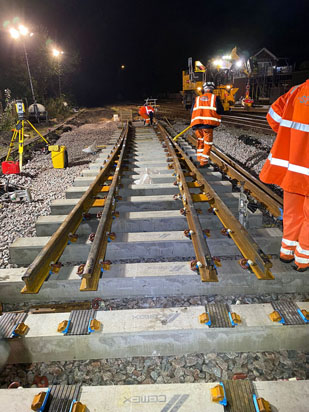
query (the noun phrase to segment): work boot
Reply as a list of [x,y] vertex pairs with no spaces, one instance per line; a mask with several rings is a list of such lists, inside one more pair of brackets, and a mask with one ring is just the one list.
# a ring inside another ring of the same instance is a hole
[[300,272],[304,272],[308,270],[309,270],[309,267],[305,267],[303,268],[299,267],[295,264],[293,264],[292,267],[295,271]]
[[210,166],[210,164],[208,163],[206,164],[200,165],[199,168],[209,168]]
[[290,259],[286,260],[288,259],[284,259],[280,257],[279,256],[280,261],[284,263],[290,263],[294,261],[294,257]]

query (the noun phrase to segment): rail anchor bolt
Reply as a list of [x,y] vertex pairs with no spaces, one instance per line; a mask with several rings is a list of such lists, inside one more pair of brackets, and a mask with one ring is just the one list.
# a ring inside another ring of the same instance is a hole
[[110,260],[102,261],[102,260],[98,263],[100,263],[102,269],[105,270],[110,270],[112,262]]
[[76,234],[70,233],[68,236],[68,244],[75,243],[78,239],[78,235]]
[[51,271],[50,271],[51,273],[49,274],[55,274],[59,273],[60,270],[63,265],[59,262],[57,263],[51,262]]
[[82,276],[84,271],[85,265],[86,264],[82,264],[80,265],[79,265],[76,273],[78,274],[76,275]]

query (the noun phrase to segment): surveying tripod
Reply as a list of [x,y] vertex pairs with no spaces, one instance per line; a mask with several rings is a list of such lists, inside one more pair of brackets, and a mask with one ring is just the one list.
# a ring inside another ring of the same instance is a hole
[[21,172],[22,170],[23,163],[24,141],[24,127],[25,123],[31,126],[31,127],[42,139],[48,146],[49,143],[42,135],[32,124],[29,120],[26,119],[26,116],[24,104],[21,100],[17,100],[15,105],[18,118],[11,140],[6,160],[7,162],[14,147],[15,140],[16,140],[18,134],[18,138],[19,148],[18,147],[19,155],[19,166]]

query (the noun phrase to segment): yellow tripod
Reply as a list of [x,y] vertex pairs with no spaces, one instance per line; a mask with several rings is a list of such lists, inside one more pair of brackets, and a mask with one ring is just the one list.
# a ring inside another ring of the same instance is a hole
[[18,134],[18,140],[19,148],[18,146],[19,156],[19,166],[21,172],[22,170],[23,163],[24,141],[24,129],[25,123],[31,126],[34,131],[38,134],[47,145],[49,145],[49,143],[42,135],[32,124],[29,120],[25,119],[25,109],[24,105],[22,101],[18,101],[15,105],[18,116],[18,120],[12,136],[7,156],[6,157],[6,161],[8,161],[12,151],[14,147],[14,144]]

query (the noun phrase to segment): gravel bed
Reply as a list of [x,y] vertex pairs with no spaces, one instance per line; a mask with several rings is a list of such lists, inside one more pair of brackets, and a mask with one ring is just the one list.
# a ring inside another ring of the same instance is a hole
[[289,351],[271,352],[243,353],[230,352],[226,353],[190,354],[182,356],[164,356],[124,358],[101,360],[67,361],[13,365],[7,365],[0,375],[0,388],[7,388],[11,382],[17,381],[24,387],[31,387],[35,376],[46,376],[50,384],[75,384],[79,383],[90,386],[103,385],[165,384],[176,383],[213,382],[224,379],[231,379],[235,373],[244,373],[251,381],[289,379],[293,378],[304,379],[309,379],[309,352]]
[[[250,130],[245,130],[222,124],[222,125],[214,130],[214,138],[213,138],[215,146],[231,157],[242,166],[258,174],[265,162],[274,141],[275,137],[270,135],[267,135]],[[177,121],[172,125],[178,132],[182,131],[187,124],[184,122]],[[191,134],[191,130],[184,134],[185,136]]]
[[[233,295],[225,296],[219,295],[197,296],[177,296],[157,297],[119,298],[105,299],[101,301],[100,308],[99,310],[116,310],[139,309],[159,308],[182,307],[187,307],[203,305],[207,303],[226,303],[230,305],[233,304],[254,304],[271,303],[272,301],[287,300],[296,302],[299,301],[309,301],[309,293],[294,293],[288,294],[268,293],[270,294],[254,295]],[[8,303],[3,304],[4,308],[4,312],[20,310],[27,310],[32,307],[32,303],[27,302],[23,303],[10,304]],[[82,295],[79,300],[82,301]],[[56,302],[48,302],[51,303],[58,303]]]
[[74,180],[86,166],[98,156],[96,155],[88,154],[81,151],[95,142],[97,145],[104,144],[108,142],[112,133],[117,129],[117,124],[110,120],[102,119],[102,112],[97,112],[97,118],[90,114],[89,117],[92,123],[84,124],[79,127],[77,119],[71,126],[72,130],[62,134],[57,144],[66,145],[69,158],[69,167],[66,169],[53,169],[50,156],[38,151],[33,151],[31,160],[24,166],[22,175],[9,175],[9,182],[31,190],[33,201],[29,203],[25,201],[0,201],[0,268],[8,268],[15,267],[9,261],[9,245],[17,239],[21,237],[36,237],[35,222],[40,215],[50,215],[50,204],[53,199],[64,198],[66,189],[71,186]]

